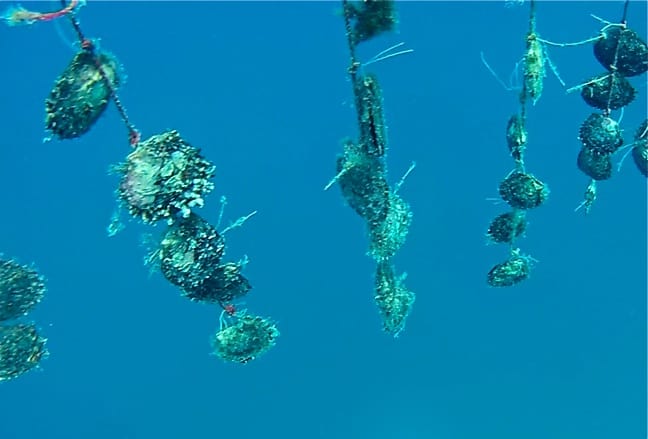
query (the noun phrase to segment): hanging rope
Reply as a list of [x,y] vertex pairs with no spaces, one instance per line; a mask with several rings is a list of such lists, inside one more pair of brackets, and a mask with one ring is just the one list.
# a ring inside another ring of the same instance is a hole
[[[128,129],[129,135],[129,144],[134,147],[138,144],[141,138],[140,133],[130,121],[126,112],[125,108],[121,102],[112,83],[108,77],[96,53],[96,47],[92,41],[86,37],[82,30],[78,21],[72,12],[67,14],[73,28],[76,33],[82,49],[88,52],[92,57],[96,67],[110,93],[110,95],[119,113],[122,120]],[[65,0],[61,0],[62,5],[65,6]]]

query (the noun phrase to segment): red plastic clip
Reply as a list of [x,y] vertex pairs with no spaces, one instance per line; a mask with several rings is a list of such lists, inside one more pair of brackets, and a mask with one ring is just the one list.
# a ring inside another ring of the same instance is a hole
[[129,131],[129,142],[132,147],[134,147],[140,142],[141,138],[141,134],[137,130],[133,129]]

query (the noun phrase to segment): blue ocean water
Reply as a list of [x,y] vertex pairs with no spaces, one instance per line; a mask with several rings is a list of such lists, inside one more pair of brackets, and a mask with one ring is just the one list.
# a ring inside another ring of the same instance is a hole
[[[337,2],[90,2],[78,14],[84,31],[120,59],[129,78],[119,94],[144,139],[172,127],[217,165],[215,188],[200,213],[215,222],[222,194],[228,196],[227,222],[258,209],[258,214],[228,235],[228,258],[250,257],[246,273],[254,288],[244,302],[248,310],[275,319],[282,334],[275,349],[247,366],[227,364],[209,355],[209,339],[218,327],[218,309],[189,302],[161,277],[144,266],[146,234],[163,231],[132,222],[114,238],[105,233],[115,206],[116,177],[106,171],[129,153],[127,133],[113,105],[86,136],[74,141],[43,143],[44,98],[73,55],[51,22],[0,30],[0,115],[1,253],[35,265],[47,279],[48,295],[30,317],[41,327],[51,353],[39,370],[0,385],[0,439],[298,438],[319,439],[633,439],[646,437],[646,182],[629,159],[612,180],[599,185],[599,198],[589,216],[574,212],[589,181],[575,167],[578,127],[591,111],[576,94],[567,94],[550,73],[540,102],[529,110],[527,168],[550,185],[550,202],[531,213],[527,235],[519,246],[538,261],[529,280],[509,290],[488,288],[484,274],[508,255],[505,246],[486,246],[484,234],[491,218],[507,209],[492,202],[499,182],[513,167],[503,138],[507,119],[517,110],[517,93],[504,91],[480,62],[480,51],[504,79],[522,55],[529,5],[506,8],[503,2],[399,2],[400,31],[367,43],[358,53],[364,59],[401,40],[415,52],[367,67],[382,80],[389,133],[389,177],[395,183],[413,159],[418,165],[399,192],[412,205],[414,219],[408,240],[395,261],[418,298],[405,330],[397,340],[383,333],[373,298],[373,271],[364,224],[344,203],[338,189],[322,190],[335,172],[335,160],[345,136],[357,137],[343,24]],[[552,41],[576,41],[595,35],[600,25],[590,14],[618,21],[624,3],[618,2],[539,2],[538,33]],[[589,47],[549,48],[549,55],[569,86],[602,72]],[[632,79],[639,96],[622,117],[627,139],[646,116],[646,75]],[[631,2],[629,24],[646,38],[646,2]],[[30,9],[49,10],[59,2],[28,3]],[[61,20],[62,31],[73,39],[67,22]]]

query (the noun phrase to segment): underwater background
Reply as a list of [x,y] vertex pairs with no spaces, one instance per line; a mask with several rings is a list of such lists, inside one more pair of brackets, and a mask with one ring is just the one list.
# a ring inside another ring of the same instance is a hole
[[[499,181],[513,168],[504,137],[507,118],[517,110],[517,94],[501,87],[480,61],[480,51],[504,80],[523,53],[529,5],[507,8],[503,2],[397,2],[400,33],[383,36],[359,48],[363,60],[402,40],[415,52],[369,66],[381,79],[388,127],[390,182],[396,182],[414,159],[417,166],[400,191],[415,213],[410,233],[395,262],[418,297],[404,332],[396,340],[383,332],[373,298],[373,261],[366,255],[367,237],[363,221],[346,206],[338,188],[322,189],[335,173],[335,159],[344,137],[357,135],[343,22],[338,2],[90,2],[77,14],[85,32],[122,62],[129,79],[120,89],[120,97],[144,139],[172,127],[216,165],[215,188],[200,213],[213,222],[218,216],[220,196],[227,195],[227,222],[258,209],[258,214],[228,234],[228,258],[250,257],[245,273],[254,288],[244,302],[256,313],[276,319],[281,335],[272,351],[247,365],[226,364],[210,354],[209,338],[218,328],[219,309],[190,302],[143,262],[151,229],[131,220],[124,231],[109,239],[106,230],[116,206],[117,177],[106,172],[128,154],[127,132],[112,104],[92,130],[78,140],[44,142],[44,102],[54,82],[74,54],[68,21],[0,29],[0,157],[1,253],[33,265],[45,276],[48,289],[44,302],[29,316],[41,327],[51,353],[38,370],[0,385],[0,439],[278,438],[465,439],[633,439],[646,437],[646,182],[629,158],[612,180],[599,184],[599,198],[588,216],[575,212],[589,180],[576,168],[578,127],[591,111],[576,94],[567,94],[550,72],[541,100],[529,110],[527,168],[550,186],[549,202],[529,214],[530,225],[520,247],[538,261],[529,279],[512,288],[490,289],[484,280],[489,268],[508,257],[506,246],[486,246],[485,231],[491,219],[506,208],[493,202]],[[620,19],[623,2],[538,2],[538,33],[547,40],[572,42],[594,36],[601,26],[590,14],[612,21]],[[602,71],[589,46],[549,49],[550,57],[570,87]],[[646,75],[630,79],[640,93],[621,121],[627,140],[646,115]],[[646,39],[646,2],[631,2],[628,23]],[[31,10],[54,10],[58,2],[28,3]]]

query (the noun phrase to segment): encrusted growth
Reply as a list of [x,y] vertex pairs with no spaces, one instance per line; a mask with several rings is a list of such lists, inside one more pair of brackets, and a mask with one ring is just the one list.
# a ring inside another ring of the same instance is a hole
[[112,92],[99,70],[99,64],[114,90],[119,86],[120,82],[119,64],[113,56],[103,52],[95,54],[85,50],[80,50],[75,56],[67,67],[58,78],[45,103],[46,111],[45,123],[47,130],[59,139],[69,139],[76,138],[88,132],[104,111],[110,101]]
[[126,162],[115,167],[122,176],[117,193],[119,199],[132,216],[141,219],[144,223],[151,224],[164,219],[170,219],[177,214],[187,218],[193,209],[204,205],[204,196],[210,192],[214,186],[211,180],[214,175],[215,167],[201,155],[200,151],[182,139],[177,131],[172,130],[140,142],[128,156]]

